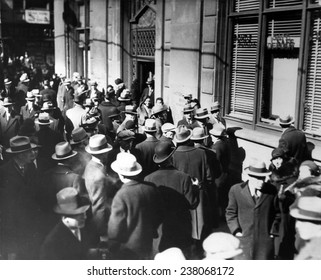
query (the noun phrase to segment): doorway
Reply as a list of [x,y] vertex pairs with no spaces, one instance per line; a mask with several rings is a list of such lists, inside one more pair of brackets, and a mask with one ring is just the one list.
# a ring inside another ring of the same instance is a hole
[[148,61],[150,62],[142,61],[138,61],[137,64],[137,78],[139,82],[140,87],[140,91],[141,93],[146,86],[146,82],[151,72],[151,75],[154,76],[155,72],[155,65],[154,61]]

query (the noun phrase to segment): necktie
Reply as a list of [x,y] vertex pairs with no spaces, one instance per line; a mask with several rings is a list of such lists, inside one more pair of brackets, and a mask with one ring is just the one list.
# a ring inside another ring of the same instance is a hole
[[260,196],[260,190],[256,189],[255,188],[255,193],[254,197],[256,204],[259,200]]

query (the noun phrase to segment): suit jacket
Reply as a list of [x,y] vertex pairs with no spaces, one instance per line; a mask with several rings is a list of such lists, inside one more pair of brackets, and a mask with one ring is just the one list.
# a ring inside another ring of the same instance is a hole
[[200,191],[200,202],[197,208],[192,211],[193,229],[193,238],[199,240],[204,238],[210,233],[212,220],[208,190],[208,185],[212,180],[211,175],[210,168],[207,162],[206,153],[204,150],[197,148],[193,146],[186,145],[182,145],[177,147],[177,148],[173,155],[173,165],[179,170],[187,174],[192,177],[196,177],[199,181],[203,188]]
[[129,182],[124,184],[114,197],[112,204],[111,214],[108,225],[108,236],[110,240],[120,244],[120,251],[119,249],[120,258],[151,259],[151,254],[153,238],[157,236],[157,229],[160,224],[162,218],[163,212],[161,197],[156,187],[154,186],[132,180]]
[[40,259],[47,260],[81,260],[88,259],[88,251],[90,247],[94,246],[98,243],[98,239],[88,233],[85,229],[81,229],[81,242],[76,238],[69,228],[68,229],[61,220],[52,230],[47,236],[41,247],[40,255]]
[[100,105],[98,107],[101,112],[102,121],[104,125],[108,131],[112,131],[113,130],[113,126],[111,120],[109,116],[113,114],[115,114],[115,112],[117,109],[117,108],[113,103],[105,101],[102,101]]
[[0,237],[0,244],[3,256],[12,253],[16,254],[16,259],[38,259],[40,246],[43,241],[46,233],[48,229],[47,218],[45,214],[41,209],[38,198],[39,191],[36,170],[35,168],[25,168],[24,174],[12,159],[0,167],[0,210],[1,214]]
[[27,105],[22,106],[20,110],[20,114],[22,118],[23,121],[28,118],[35,120],[34,119],[36,118],[37,112],[36,113],[35,108],[32,108],[32,110],[30,113],[30,107],[29,109],[28,104],[25,104]]
[[67,110],[66,113],[66,120],[65,129],[68,136],[67,138],[70,139],[71,132],[75,129],[80,127],[86,120],[86,111],[82,106],[82,105],[77,104],[76,103],[74,107]]
[[8,120],[7,122],[6,111],[2,111],[0,115],[0,144],[1,144],[6,147],[9,147],[9,140],[13,137],[17,135],[19,130],[21,121],[20,120],[20,116],[18,115],[14,115],[12,112]]
[[147,137],[146,140],[136,145],[136,149],[139,150],[140,154],[140,162],[138,162],[142,165],[143,169],[142,174],[141,173],[142,178],[153,172],[157,170],[158,168],[157,164],[154,163],[153,158],[155,151],[155,146],[157,145],[158,141],[155,137]]
[[281,136],[278,147],[279,147],[285,150],[289,158],[293,157],[297,160],[298,164],[299,164],[305,160],[311,159],[310,158],[308,152],[307,144],[305,134],[301,131],[291,126],[284,131]]
[[237,231],[242,232],[243,236],[239,238],[243,247],[244,259],[273,259],[274,255],[274,240],[269,236],[272,234],[277,234],[279,221],[279,214],[275,207],[274,202],[277,192],[274,186],[267,183],[262,187],[261,195],[258,201],[256,203],[251,195],[248,185],[248,182],[243,182],[232,186],[229,193],[229,202],[226,211],[226,216],[227,224],[232,234],[236,234]]
[[14,107],[14,108],[16,112],[20,112],[20,108],[24,105],[26,101],[25,99],[28,91],[28,87],[27,85],[23,83],[19,83],[17,87],[16,86],[15,95],[13,101],[15,102]]
[[115,183],[112,177],[108,176],[106,172],[105,166],[91,159],[85,168],[83,176],[85,180],[85,183],[91,204],[91,208],[92,214],[91,222],[96,230],[100,235],[106,235],[107,231],[107,225],[110,213],[111,204],[117,190]]
[[164,219],[162,225],[162,234],[160,242],[159,249],[161,251],[165,250],[171,247],[178,247],[183,250],[184,249],[191,245],[192,237],[192,223],[190,209],[194,209],[197,207],[199,200],[198,191],[194,190],[190,176],[178,170],[172,166],[169,166],[158,170],[145,177],[145,181],[155,184],[159,189],[163,199],[165,212],[164,213]]

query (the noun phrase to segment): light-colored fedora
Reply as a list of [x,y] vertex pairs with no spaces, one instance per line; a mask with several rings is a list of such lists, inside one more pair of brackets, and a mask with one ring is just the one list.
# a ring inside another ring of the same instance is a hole
[[106,139],[105,135],[101,134],[96,134],[92,136],[91,136],[89,140],[89,143],[85,148],[86,151],[91,154],[99,154],[106,153],[112,150],[112,146],[111,145],[107,143],[107,139]]
[[35,121],[36,124],[41,125],[49,125],[54,122],[53,121],[52,119],[51,121],[49,114],[46,112],[41,112],[43,113],[39,113],[38,117]]
[[209,137],[209,135],[205,135],[204,129],[201,127],[194,127],[192,131],[192,135],[190,139],[193,140],[201,140],[205,139]]
[[27,73],[23,73],[20,77],[20,82],[29,82],[30,80],[28,77]]
[[35,97],[32,91],[28,92],[30,91],[28,91],[25,99],[29,101],[31,101],[35,100]]
[[174,124],[170,123],[166,123],[162,125],[161,129],[163,133],[164,133],[171,131],[175,131],[176,130],[176,126]]
[[70,143],[71,145],[75,145],[81,143],[87,139],[88,139],[88,136],[84,128],[83,127],[79,127],[75,129],[74,129],[71,134],[71,138]]
[[294,123],[294,119],[293,117],[289,115],[284,115],[286,116],[280,116],[278,119],[280,125],[289,125],[293,123]]
[[64,215],[75,215],[79,214],[84,213],[89,209],[90,205],[88,204],[82,205],[80,202],[80,198],[78,192],[75,188],[71,187],[67,187],[59,191],[56,195],[57,200],[57,204],[54,208],[54,212]]
[[176,130],[176,133],[174,137],[176,143],[181,143],[185,142],[191,138],[192,134],[192,130],[187,128],[185,125],[179,125]]
[[321,199],[320,197],[312,196],[302,196],[298,198],[297,199],[294,204],[290,207],[290,215],[297,219],[303,220],[320,222],[321,220]]
[[137,161],[135,156],[129,153],[118,153],[115,161],[111,164],[111,168],[117,173],[126,176],[135,176],[141,173],[142,169],[142,167]]
[[56,144],[55,148],[55,152],[52,156],[52,159],[60,161],[61,160],[69,159],[69,158],[73,157],[78,153],[75,151],[73,151],[69,143],[67,142],[61,142],[57,144]]
[[196,110],[195,113],[194,118],[197,119],[204,119],[210,117],[210,116],[208,112],[207,108],[200,108]]
[[156,126],[156,122],[155,119],[147,119],[145,120],[144,131],[147,132],[156,132],[157,130]]
[[244,171],[247,175],[251,176],[260,177],[265,177],[270,175],[272,173],[266,167],[266,165],[262,160],[258,159],[254,159],[249,165],[249,166],[244,169]]

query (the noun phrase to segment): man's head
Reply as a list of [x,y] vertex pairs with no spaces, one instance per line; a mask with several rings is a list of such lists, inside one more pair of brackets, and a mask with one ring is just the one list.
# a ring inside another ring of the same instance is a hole
[[112,146],[108,143],[106,138],[105,135],[101,134],[96,134],[92,136],[91,136],[89,140],[89,144],[87,145],[85,149],[88,153],[102,161],[102,163],[105,163],[108,157],[108,151],[109,153],[112,149]]
[[271,173],[268,169],[267,171],[266,165],[262,160],[258,159],[253,159],[252,161],[246,169],[245,167],[245,172],[248,176],[249,184],[250,186],[256,189],[261,189],[266,179]]
[[119,176],[119,177],[122,182],[126,182],[128,180],[132,179],[138,175],[142,172],[142,167],[137,161],[136,157],[133,155],[129,153],[118,153],[116,159],[111,165],[112,170],[116,172]]
[[171,123],[166,123],[164,124],[163,124],[161,128],[163,135],[164,136],[167,138],[171,139],[172,141],[174,138],[176,127]]
[[123,130],[117,134],[117,140],[120,145],[121,148],[126,151],[130,151],[133,145],[133,141],[135,140],[135,133],[129,130]]
[[279,120],[279,125],[283,128],[287,128],[293,124],[294,122],[294,118],[292,116],[288,115],[283,115],[279,117],[278,122]]
[[309,240],[315,237],[321,237],[321,198],[314,196],[300,196],[290,208],[290,215],[296,219],[296,229],[300,237],[305,240]]
[[217,118],[219,115],[221,106],[220,105],[218,101],[215,101],[212,106],[211,105],[210,111],[214,118]]
[[36,159],[37,155],[36,148],[39,147],[35,144],[30,142],[30,141],[29,137],[23,136],[16,136],[10,139],[10,148],[7,149],[6,152],[11,154],[14,159],[20,163],[18,164],[23,166],[27,164],[31,163]]

